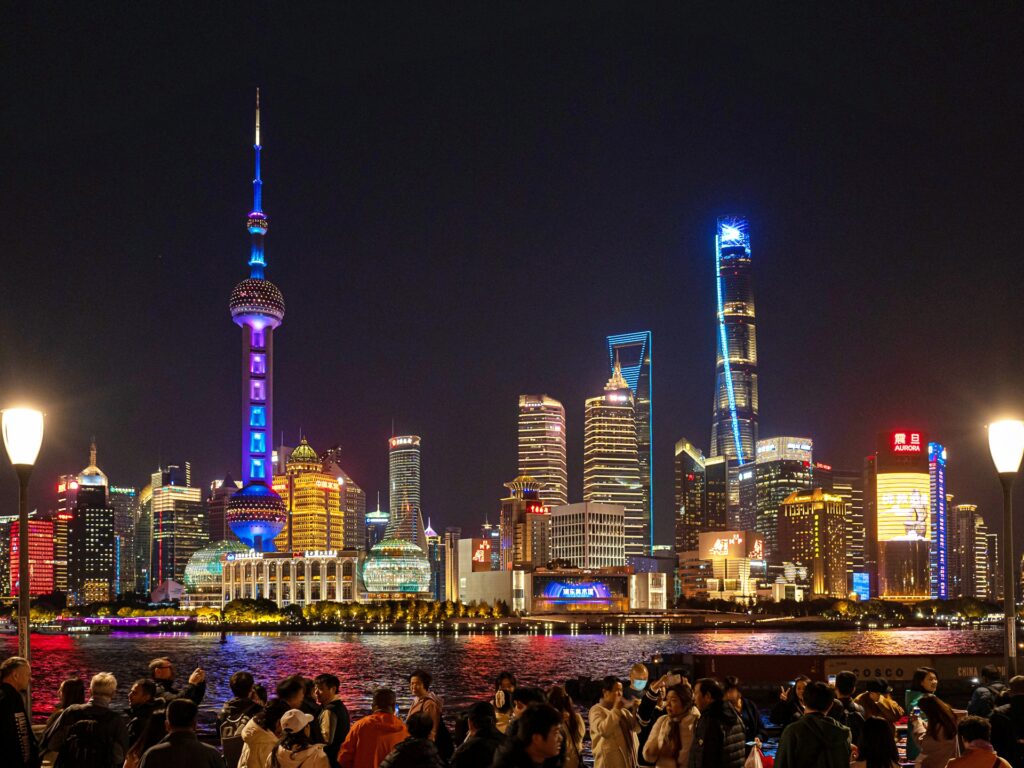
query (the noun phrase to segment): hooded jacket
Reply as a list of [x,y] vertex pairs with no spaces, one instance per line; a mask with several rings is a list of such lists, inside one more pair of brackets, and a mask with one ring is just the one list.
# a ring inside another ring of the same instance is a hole
[[338,754],[338,763],[343,768],[376,768],[398,743],[410,736],[403,721],[392,713],[378,711],[355,722],[352,726]]
[[271,751],[266,764],[266,768],[270,768],[275,765],[274,760],[276,756],[276,766],[283,768],[329,768],[329,761],[322,744],[313,744],[300,751],[293,751],[282,745]]
[[254,719],[250,719],[242,729],[241,736],[244,743],[242,749],[237,768],[265,768],[269,756],[271,751],[278,741],[278,737],[261,727]]
[[775,760],[775,768],[848,768],[850,763],[851,741],[850,729],[840,724],[832,718],[818,712],[809,712],[783,730]]
[[723,700],[715,701],[702,711],[694,729],[694,737],[690,754],[690,768],[742,768],[746,757],[744,724],[731,704]]
[[464,742],[456,748],[451,761],[452,768],[477,768],[477,766],[491,766],[494,756],[506,739],[496,726],[490,726],[467,737]]
[[380,764],[380,768],[445,768],[445,764],[441,759],[434,742],[427,739],[410,737],[398,743]]

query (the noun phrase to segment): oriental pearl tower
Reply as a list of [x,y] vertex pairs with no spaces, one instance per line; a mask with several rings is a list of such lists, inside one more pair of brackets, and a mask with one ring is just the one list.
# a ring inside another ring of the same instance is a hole
[[262,209],[262,198],[259,93],[256,97],[254,205],[247,219],[247,228],[251,238],[251,250],[249,260],[250,276],[235,286],[230,296],[229,307],[233,322],[242,329],[242,465],[243,487],[231,496],[227,506],[226,519],[233,533],[247,546],[261,552],[275,552],[274,539],[287,523],[287,512],[283,501],[270,485],[272,479],[271,446],[273,399],[273,332],[283,321],[285,307],[282,292],[263,276],[266,266],[264,239],[269,222]]

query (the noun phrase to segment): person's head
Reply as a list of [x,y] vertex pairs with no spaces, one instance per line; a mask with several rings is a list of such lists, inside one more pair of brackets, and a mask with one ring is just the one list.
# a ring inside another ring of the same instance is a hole
[[601,680],[601,694],[600,703],[606,707],[612,707],[622,698],[623,692],[623,688],[622,684],[618,678],[614,676],[607,676]]
[[807,686],[811,681],[807,676],[801,675],[797,675],[794,680],[793,691],[794,691],[799,702],[802,704],[804,703],[804,697]]
[[314,680],[310,678],[302,677],[301,680],[302,681],[304,698],[312,700],[314,695],[315,685]]
[[957,733],[962,745],[966,749],[971,748],[972,743],[979,740],[989,742],[991,737],[991,726],[989,720],[978,716],[966,716],[957,723]]
[[724,699],[738,709],[742,699],[742,694],[739,686],[740,680],[734,676],[726,676],[723,681],[723,685]]
[[980,671],[980,678],[983,683],[991,683],[1000,680],[1001,675],[998,668],[993,665],[984,665]]
[[428,738],[433,728],[433,718],[428,714],[424,712],[418,712],[408,717],[406,724],[407,729],[411,737],[421,739]]
[[470,707],[467,713],[466,718],[470,734],[483,730],[489,730],[495,726],[496,719],[494,710],[492,706],[489,702],[478,702]]
[[920,667],[915,670],[911,684],[911,689],[915,691],[921,691],[927,693],[934,693],[938,685],[938,679],[934,668],[928,667]]
[[869,768],[889,768],[898,764],[899,758],[896,741],[896,734],[894,728],[886,719],[877,716],[867,717],[862,727],[861,741],[858,746],[860,759],[865,761]]
[[721,686],[717,680],[713,678],[701,678],[696,683],[693,690],[694,705],[702,712],[714,703],[724,700],[724,692]]
[[256,684],[253,689],[253,695],[256,701],[266,708],[269,701],[269,695],[265,686],[261,684]]
[[1024,695],[1024,676],[1020,675],[1012,677],[1009,683],[1009,691],[1010,695]]
[[636,663],[630,668],[629,675],[629,684],[631,689],[635,692],[641,692],[646,688],[649,677],[649,673],[647,667],[641,663]]
[[857,682],[857,677],[855,673],[848,671],[842,671],[836,675],[835,688],[838,695],[842,697],[851,697],[855,693]]
[[823,713],[828,711],[835,699],[835,693],[831,687],[826,683],[819,681],[806,684],[804,692],[803,700],[805,707],[808,712],[818,712]]
[[495,685],[496,690],[502,690],[510,694],[517,686],[516,676],[511,671],[503,671],[498,674]]
[[298,709],[293,708],[288,710],[280,717],[280,724],[282,743],[288,747],[309,745],[310,723],[315,719],[313,715],[305,713]]
[[250,698],[251,693],[255,683],[253,676],[247,671],[234,672],[229,681],[229,686],[232,693],[236,698]]
[[514,739],[524,750],[535,764],[548,759],[556,757],[560,752],[562,739],[561,733],[562,715],[556,710],[546,703],[535,703],[527,707],[518,718],[519,724],[515,731]]
[[93,676],[90,682],[90,694],[93,699],[108,701],[113,698],[117,688],[117,681],[115,676],[108,672],[100,672]]
[[432,680],[432,675],[424,669],[418,669],[409,674],[409,688],[412,695],[418,698],[425,697],[429,691]]
[[517,687],[512,694],[513,709],[512,716],[517,717],[531,704],[546,702],[543,692],[536,688],[524,687]]
[[254,717],[258,725],[267,731],[276,735],[280,735],[281,727],[280,721],[284,714],[292,708],[284,699],[276,698],[269,702],[262,712],[258,714]]
[[81,704],[85,702],[85,688],[84,681],[76,677],[64,680],[60,685],[58,693],[61,708],[66,708],[74,704]]
[[337,696],[340,685],[340,681],[334,674],[324,673],[317,676],[314,680],[314,691],[317,703],[323,706],[334,700]]
[[193,730],[198,712],[198,707],[194,702],[186,698],[177,698],[170,701],[167,706],[165,718],[166,722],[166,729],[169,733]]
[[154,680],[163,681],[173,680],[174,676],[174,668],[172,662],[167,658],[163,657],[154,659],[149,664],[149,668],[151,676]]
[[17,656],[13,656],[4,660],[0,665],[0,682],[5,683],[10,685],[20,692],[28,689],[31,677],[31,669],[30,664],[27,659]]
[[128,696],[128,701],[131,706],[136,706],[147,703],[156,698],[157,694],[156,684],[152,679],[140,678],[134,682],[129,691]]
[[888,684],[886,680],[879,678],[875,678],[865,682],[865,689],[869,695],[871,701],[876,702],[884,695],[888,692]]
[[677,720],[683,717],[690,712],[694,704],[694,693],[688,682],[684,681],[676,685],[670,687],[666,690],[665,701],[665,709],[667,714],[673,719]]
[[396,703],[396,696],[393,690],[386,688],[380,688],[374,692],[372,700],[372,710],[375,712],[385,712],[390,714],[394,714]]
[[582,739],[584,735],[581,731],[580,721],[575,717],[576,711],[572,698],[563,686],[555,685],[547,692],[547,702],[561,714],[562,718],[574,740]]
[[939,740],[950,740],[956,735],[956,716],[948,705],[931,693],[918,699],[918,705],[928,723],[927,732],[931,738]]
[[297,675],[293,675],[283,679],[277,684],[276,689],[277,697],[284,700],[289,703],[290,707],[294,709],[299,707],[303,700],[305,691],[303,680],[301,676]]

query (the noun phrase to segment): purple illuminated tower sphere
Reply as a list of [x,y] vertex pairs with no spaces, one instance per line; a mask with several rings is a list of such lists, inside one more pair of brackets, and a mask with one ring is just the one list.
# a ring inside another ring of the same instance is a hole
[[287,513],[284,503],[271,486],[273,470],[271,456],[273,396],[273,331],[282,324],[285,308],[282,292],[264,277],[266,262],[263,242],[269,222],[262,210],[262,184],[260,170],[260,151],[259,92],[257,91],[256,111],[254,204],[246,223],[252,240],[249,262],[250,277],[241,281],[232,291],[229,304],[232,319],[242,330],[242,425],[242,465],[243,487],[232,496],[227,505],[226,517],[232,532],[246,545],[258,551],[270,552],[275,550],[274,539],[286,525]]

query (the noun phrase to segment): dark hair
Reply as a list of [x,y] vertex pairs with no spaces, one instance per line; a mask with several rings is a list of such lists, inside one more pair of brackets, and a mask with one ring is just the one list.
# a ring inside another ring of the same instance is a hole
[[178,698],[170,701],[167,706],[166,713],[166,722],[173,728],[189,728],[193,727],[198,714],[198,706],[192,701],[185,698]]
[[335,675],[328,673],[323,673],[315,677],[313,683],[329,689],[333,688],[336,691],[340,689],[340,680]]
[[515,689],[511,696],[514,703],[520,703],[526,706],[537,703],[546,703],[546,699],[542,691],[536,688],[524,687],[520,687]]
[[140,678],[132,685],[140,687],[138,688],[148,695],[150,699],[155,699],[157,695],[157,688],[156,684],[152,679],[146,678]]
[[806,687],[804,693],[804,700],[805,706],[822,713],[827,712],[835,698],[835,693],[832,688],[825,683],[819,681],[809,683]]
[[256,684],[253,688],[253,692],[255,693],[257,698],[265,705],[269,702],[269,697],[268,692],[265,686],[261,684]]
[[957,733],[962,740],[966,743],[979,739],[987,741],[991,738],[991,726],[989,720],[978,716],[969,715],[961,719],[957,725]]
[[912,678],[911,686],[911,690],[918,691],[923,691],[922,685],[927,675],[935,673],[935,669],[930,667],[920,667],[916,669]]
[[517,687],[517,681],[515,675],[510,671],[503,671],[498,674],[495,683],[495,687],[500,689],[502,681],[507,680],[511,681],[513,687]]
[[615,686],[621,684],[621,681],[615,676],[610,675],[605,677],[601,681],[601,689],[602,695],[606,692],[614,690]]
[[694,687],[699,686],[702,694],[710,695],[713,701],[721,701],[724,696],[724,692],[718,681],[714,678],[707,677],[699,679]]
[[248,671],[240,671],[233,674],[229,681],[229,685],[230,689],[235,696],[239,698],[246,698],[250,696],[255,682],[253,677]]
[[305,690],[302,677],[298,675],[292,675],[281,680],[276,687],[276,693],[279,698],[284,699],[288,699],[293,697],[297,694],[304,694]]
[[899,763],[899,757],[896,742],[896,735],[892,725],[882,717],[873,716],[867,718],[862,728],[859,749],[860,759],[864,760],[867,768],[891,768]]
[[530,705],[520,716],[518,720],[518,727],[514,729],[515,733],[511,737],[513,741],[524,747],[530,746],[534,735],[540,735],[545,738],[553,727],[559,726],[562,722],[562,715],[551,705],[544,703],[536,703]]
[[574,743],[582,740],[584,734],[580,732],[582,728],[581,722],[576,715],[577,714],[571,697],[563,686],[555,685],[549,690],[547,695],[548,703],[557,710],[560,714],[567,713],[569,714],[567,729]]
[[147,749],[159,743],[167,735],[165,725],[165,717],[159,712],[154,712],[152,716],[148,718],[141,732],[134,743],[129,747],[128,754],[134,756],[136,766]]
[[997,681],[1000,677],[999,669],[993,665],[984,665],[980,671],[980,676],[983,680],[991,682]]
[[271,759],[270,764],[275,767],[280,765],[278,758],[278,750],[282,747],[291,752],[298,752],[308,749],[311,745],[311,737],[307,734],[308,726],[298,731],[292,731],[288,730],[284,731],[281,738],[274,746],[271,751]]
[[1020,675],[1017,675],[1009,680],[1009,689],[1011,694],[1016,695],[1024,693],[1024,676]]
[[848,671],[841,671],[836,676],[835,686],[838,693],[843,696],[848,696],[852,695],[856,688],[857,681],[857,677],[855,673]]
[[928,722],[926,734],[931,738],[937,740],[952,740],[956,734],[956,716],[950,707],[934,695],[925,695],[918,700],[918,705]]
[[[74,704],[85,704],[85,685],[84,680],[77,678],[69,678],[63,681],[60,687],[60,704],[63,709]],[[151,681],[147,681],[155,688]]]
[[391,689],[385,688],[380,688],[374,692],[372,700],[372,707],[374,711],[394,712],[396,701],[395,693]]
[[[680,699],[684,709],[684,718],[693,707],[694,699],[693,690],[688,681],[684,677],[679,684],[669,687],[665,691],[666,700],[669,693],[675,693]],[[682,741],[679,727],[673,727],[668,729],[664,743],[669,747],[671,755],[678,755],[682,748]],[[738,683],[735,677],[726,679],[728,685],[730,679]],[[734,684],[732,687],[739,691],[738,685]]]
[[411,737],[421,739],[429,737],[434,725],[432,716],[424,712],[418,712],[410,716],[406,722],[406,727]]
[[494,708],[489,702],[478,702],[470,707],[466,714],[466,718],[475,728],[479,729],[486,728],[490,725],[494,725],[496,720]]
[[173,664],[169,658],[165,657],[159,657],[150,661],[147,668],[152,672],[161,667],[165,666],[165,665],[173,667]]
[[311,697],[313,693],[314,687],[314,680],[310,678],[300,677],[302,684],[305,697]]
[[723,691],[727,692],[734,689],[739,690],[740,685],[740,681],[738,677],[734,676],[726,676],[723,681]]
[[415,669],[409,676],[410,683],[413,677],[419,678],[424,688],[429,690],[433,679],[431,674],[425,670],[421,669]]
[[272,733],[275,731],[283,715],[289,711],[292,707],[284,700],[279,698],[275,698],[258,714],[254,718],[259,726]]

